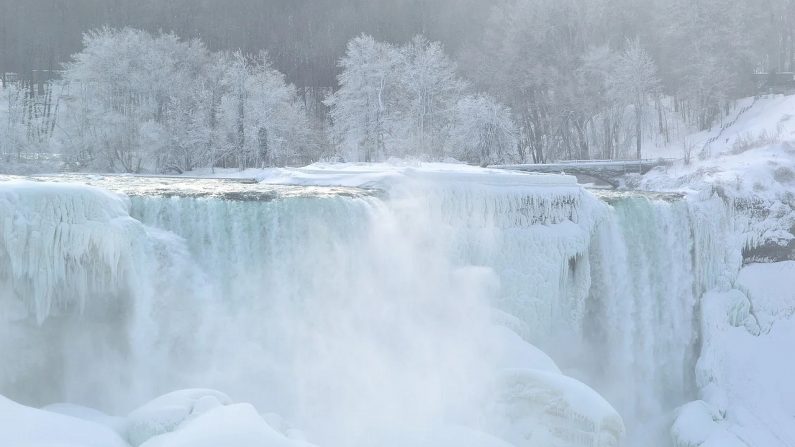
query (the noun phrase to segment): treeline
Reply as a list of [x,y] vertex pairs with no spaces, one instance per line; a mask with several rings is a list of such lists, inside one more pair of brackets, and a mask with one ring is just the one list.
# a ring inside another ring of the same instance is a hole
[[[7,124],[0,137],[3,152],[31,153],[54,152],[65,155],[74,168],[132,172],[186,172],[198,167],[226,166],[240,168],[307,164],[318,160],[377,161],[393,157],[438,160],[454,159],[480,165],[543,160],[541,151],[533,146],[535,135],[527,134],[511,109],[460,76],[457,64],[446,54],[442,45],[419,36],[398,47],[364,34],[351,40],[340,63],[339,88],[328,94],[322,104],[329,109],[328,119],[318,119],[285,76],[273,68],[267,54],[247,55],[241,52],[211,52],[198,40],[183,41],[173,34],[152,35],[141,30],[105,28],[85,34],[83,50],[64,66],[63,80],[51,83],[42,96],[34,85],[17,84],[5,89]],[[639,155],[645,110],[660,91],[653,61],[637,41],[631,41],[602,73],[615,116],[630,116],[633,125],[625,129],[618,120],[615,128],[635,137]],[[578,134],[587,145],[591,129],[585,123]],[[544,141],[555,141],[556,134],[549,132]],[[586,151],[575,154],[584,158],[592,155]]]
[[[33,0],[9,5],[3,18],[36,17],[45,23],[58,10],[61,19],[42,29],[42,36],[27,36],[23,21],[2,24],[0,62],[6,67],[35,63],[40,69],[56,65],[75,30],[98,23],[131,24],[150,30],[177,30],[181,36],[203,38],[183,41],[170,34],[107,30],[88,33],[83,51],[67,66],[64,83],[54,85],[47,97],[34,88],[4,91],[7,127],[0,140],[4,152],[47,142],[51,151],[69,153],[80,148],[93,163],[103,160],[114,169],[188,169],[202,165],[252,166],[302,163],[321,159],[376,160],[392,157],[454,158],[475,163],[642,157],[645,145],[675,144],[687,133],[715,125],[726,117],[735,99],[759,93],[753,72],[792,72],[795,59],[795,0],[502,0],[492,3],[473,0],[404,0],[391,2],[239,0],[229,2],[92,0],[75,0],[73,8],[60,10],[58,0]],[[107,58],[109,66],[88,64],[93,56]],[[110,147],[119,152],[114,161],[107,153]],[[72,15],[86,9],[85,17]],[[139,129],[130,122],[147,124]]]
[[458,74],[456,64],[446,55],[440,43],[417,37],[400,48],[363,35],[352,40],[341,62],[340,88],[325,99],[331,121],[317,120],[283,74],[273,68],[266,52],[253,56],[237,52],[210,52],[199,40],[183,41],[173,34],[154,35],[130,28],[119,30],[106,28],[85,34],[85,48],[64,66],[63,80],[51,83],[43,97],[33,85],[16,84],[3,91],[8,124],[0,134],[0,143],[7,153],[62,153],[75,168],[133,172],[184,172],[200,167],[257,167],[307,164],[319,160],[375,161],[397,156],[439,160],[452,157],[473,163],[516,161],[516,130],[509,110],[488,95],[475,93]]

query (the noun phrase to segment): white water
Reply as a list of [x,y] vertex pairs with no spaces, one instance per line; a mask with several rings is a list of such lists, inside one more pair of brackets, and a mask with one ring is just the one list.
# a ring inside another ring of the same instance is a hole
[[649,445],[649,432],[664,446],[671,409],[694,398],[694,364],[698,354],[697,296],[720,280],[726,251],[711,233],[721,222],[705,227],[701,207],[642,198],[619,198],[611,208],[576,186],[500,186],[436,180],[393,187],[385,199],[328,194],[260,201],[232,201],[208,197],[134,196],[127,200],[94,189],[24,184],[3,188],[0,197],[0,307],[4,324],[0,354],[9,361],[0,370],[0,393],[31,406],[66,400],[121,414],[162,393],[189,386],[222,389],[235,400],[255,403],[260,412],[275,412],[306,432],[310,441],[323,446],[387,445],[439,427],[463,425],[519,445],[611,445],[622,428],[595,393],[562,376],[516,334],[546,351],[565,372],[602,393],[624,417],[632,445]]

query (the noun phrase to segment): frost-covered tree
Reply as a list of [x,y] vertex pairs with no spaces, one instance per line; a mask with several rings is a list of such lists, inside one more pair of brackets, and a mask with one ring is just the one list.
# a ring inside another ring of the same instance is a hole
[[342,71],[339,77],[340,89],[327,99],[333,126],[333,135],[345,159],[371,161],[393,156],[443,158],[449,132],[456,116],[456,106],[467,85],[456,73],[456,66],[445,53],[440,43],[431,41],[419,36],[400,48],[378,41],[365,34],[349,41],[347,55],[339,62]]
[[27,108],[28,99],[27,90],[17,85],[10,85],[0,90],[1,97],[0,98],[0,117],[2,117],[2,121],[0,121],[0,152],[9,157],[14,153],[19,159],[19,155],[26,146],[27,141],[24,123],[25,112]]
[[221,102],[221,112],[224,140],[220,143],[225,149],[225,154],[235,158],[238,168],[255,167],[286,164],[299,150],[303,131],[308,127],[306,116],[297,100],[294,86],[286,83],[282,74],[272,68],[266,53],[262,53],[256,57],[247,57],[239,51],[225,57],[226,63],[221,83],[223,87]]
[[483,165],[502,163],[510,163],[519,161],[516,152],[516,131],[509,109],[487,94],[461,97],[456,106],[456,115],[454,123],[450,132],[449,144],[449,153],[460,160]]
[[391,137],[391,126],[396,118],[395,104],[397,100],[399,81],[397,70],[401,54],[390,44],[379,42],[367,35],[362,35],[353,39],[348,43],[346,55],[339,61],[339,66],[342,70],[338,77],[340,88],[329,97],[325,102],[331,110],[330,114],[333,124],[332,130],[335,142],[339,145],[344,158],[351,160],[373,161],[385,155],[387,139]]
[[295,86],[285,82],[284,75],[273,68],[266,54],[262,53],[254,63],[246,88],[250,91],[249,100],[250,111],[247,115],[247,124],[250,128],[256,147],[256,164],[263,166],[278,165],[282,166],[301,151],[300,143],[305,139],[300,136],[309,128],[301,103],[297,99]]
[[161,121],[166,131],[168,139],[163,151],[158,155],[157,164],[159,171],[168,171],[185,172],[210,163],[215,129],[212,119],[218,101],[214,100],[219,82],[219,69],[214,56],[198,41],[194,41],[189,45],[178,45],[174,56],[178,69],[172,79],[173,85]]
[[399,106],[404,127],[408,131],[410,147],[414,155],[428,155],[434,158],[441,158],[447,133],[456,113],[456,105],[466,86],[465,82],[458,77],[456,64],[450,60],[439,42],[431,42],[422,36],[418,36],[400,49],[401,63],[398,71],[400,92],[399,99]]
[[69,85],[68,118],[64,143],[68,151],[101,168],[129,172],[139,172],[145,169],[157,169],[158,160],[167,140],[163,123],[174,87],[178,85],[179,69],[175,54],[191,44],[180,42],[175,35],[162,35],[155,37],[145,32],[131,29],[115,30],[106,28],[85,34],[84,47],[65,68],[64,79]]

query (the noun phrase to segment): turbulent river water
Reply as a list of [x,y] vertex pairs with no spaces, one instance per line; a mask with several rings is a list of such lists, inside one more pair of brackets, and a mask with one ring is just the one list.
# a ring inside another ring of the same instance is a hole
[[463,427],[520,446],[610,446],[625,438],[625,445],[668,445],[673,409],[696,398],[695,365],[699,355],[698,297],[721,280],[727,266],[738,262],[726,243],[730,218],[721,200],[707,198],[696,203],[675,196],[590,192],[571,182],[481,181],[437,176],[396,182],[387,188],[276,186],[214,180],[175,180],[101,177],[57,178],[41,181],[10,179],[0,183],[0,381],[0,394],[32,407],[67,401],[121,415],[159,394],[182,388],[214,388],[265,412],[278,414],[320,446],[418,445],[411,436],[445,427]]

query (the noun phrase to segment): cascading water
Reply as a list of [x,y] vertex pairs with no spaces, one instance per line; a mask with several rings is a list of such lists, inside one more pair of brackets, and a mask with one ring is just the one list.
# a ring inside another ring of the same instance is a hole
[[[479,179],[413,178],[391,186],[381,199],[361,190],[270,188],[266,194],[217,196],[160,190],[141,180],[131,186],[99,181],[100,186],[128,193],[129,199],[82,186],[22,183],[0,188],[0,316],[5,322],[0,354],[10,361],[0,371],[0,393],[32,406],[66,400],[121,414],[152,397],[174,389],[199,386],[219,389],[266,412],[275,412],[306,432],[310,441],[323,446],[443,444],[439,427],[469,427],[520,446],[614,445],[624,428],[609,406],[585,386],[561,374],[547,357],[520,339],[542,348],[570,375],[598,390],[623,414],[633,441],[642,424],[655,424],[676,406],[693,398],[693,371],[698,347],[697,300],[712,270],[699,260],[720,259],[720,247],[694,231],[699,214],[686,203],[634,197],[614,199],[609,207],[570,182],[536,183],[513,179],[490,184]],[[493,438],[475,445],[502,445]]]

